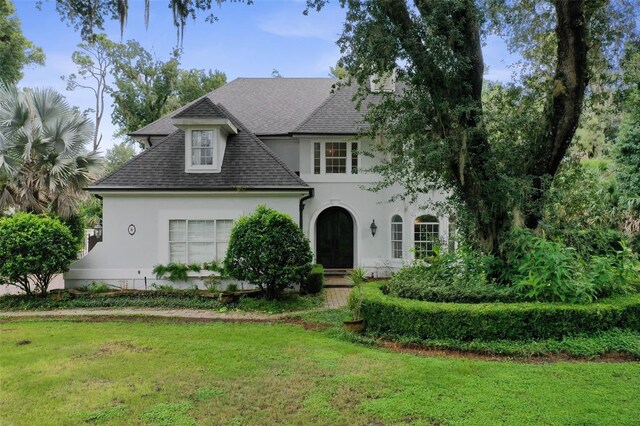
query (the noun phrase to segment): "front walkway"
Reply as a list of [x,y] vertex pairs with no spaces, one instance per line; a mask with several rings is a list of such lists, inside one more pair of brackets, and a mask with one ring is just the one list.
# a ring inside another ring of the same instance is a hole
[[[0,317],[14,317],[87,316],[145,316],[215,320],[240,321],[271,321],[285,318],[291,315],[314,311],[299,311],[275,314],[270,314],[259,312],[220,312],[208,310],[180,309],[125,308],[105,309],[68,309],[41,311],[0,311]],[[325,307],[331,309],[345,307],[350,288],[326,288],[325,293],[326,298]]]

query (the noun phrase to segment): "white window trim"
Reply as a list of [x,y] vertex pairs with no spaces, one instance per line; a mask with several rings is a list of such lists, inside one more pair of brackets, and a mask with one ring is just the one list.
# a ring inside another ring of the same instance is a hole
[[[193,126],[186,130],[185,131],[185,172],[190,173],[198,173],[215,172],[220,171],[219,152],[219,143],[220,139],[219,130],[210,126]],[[212,135],[213,143],[212,142],[213,158],[212,165],[192,165],[192,131],[204,131],[212,131]]]
[[[413,249],[416,250],[416,242],[424,243],[428,243],[430,242],[434,244],[438,243],[441,239],[441,228],[442,226],[440,218],[435,215],[429,213],[426,213],[415,216],[411,229],[412,233]],[[424,241],[416,241],[415,236],[415,228],[417,224],[422,225],[438,225],[438,231],[437,235],[436,240],[432,241],[428,240]],[[424,216],[431,216],[435,217],[438,221],[428,222],[416,222],[418,218]]]
[[[404,228],[405,221],[402,215],[398,213],[393,214],[389,220],[390,224],[390,232],[389,236],[390,246],[390,258],[394,261],[404,260],[404,251],[405,243],[404,245],[405,235],[405,226]],[[401,226],[401,240],[393,240],[393,225],[400,224]],[[394,257],[394,252],[393,243],[399,241],[401,245],[401,250],[400,257]],[[392,219],[396,216],[400,217],[400,222],[395,221]]]
[[[361,160],[361,155],[360,153],[361,145],[359,141],[331,140],[326,141],[312,141],[311,146],[310,167],[311,175],[318,176],[336,176],[353,175],[355,176],[360,174]],[[346,173],[326,173],[326,143],[346,143]],[[353,143],[357,144],[357,152],[358,173],[352,173],[352,145]],[[320,174],[315,174],[315,144],[320,143]]]
[[[211,259],[206,261],[218,260],[217,261],[223,260],[226,253],[224,253],[219,257],[218,250],[219,244],[228,243],[230,239],[224,240],[218,240],[218,221],[231,221],[233,225],[233,219],[227,219],[217,218],[213,219],[169,219],[167,224],[168,230],[168,234],[170,234],[170,221],[180,221],[185,222],[185,241],[171,241],[170,235],[167,235],[168,242],[167,246],[169,263],[171,260],[171,250],[170,248],[172,243],[185,243],[185,262],[175,262],[187,264],[193,263],[189,258],[189,250],[188,248],[190,243],[206,243],[213,244],[214,249],[214,253]],[[189,222],[193,222],[195,221],[213,221],[214,223],[213,240],[205,241],[189,241],[188,237],[189,233]]]

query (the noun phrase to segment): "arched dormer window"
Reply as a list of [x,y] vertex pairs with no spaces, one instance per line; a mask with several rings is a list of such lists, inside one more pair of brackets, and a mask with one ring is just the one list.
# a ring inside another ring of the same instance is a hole
[[416,258],[422,258],[433,255],[435,247],[439,242],[439,221],[435,216],[429,215],[423,215],[416,218],[414,225],[414,245]]
[[397,215],[394,215],[391,220],[391,241],[392,259],[402,259],[403,255],[403,225],[401,216]]

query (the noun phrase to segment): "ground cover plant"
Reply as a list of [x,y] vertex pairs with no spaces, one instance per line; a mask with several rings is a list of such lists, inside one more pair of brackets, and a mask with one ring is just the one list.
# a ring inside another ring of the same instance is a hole
[[236,303],[224,304],[216,297],[203,297],[200,292],[192,290],[178,290],[160,291],[154,290],[131,292],[104,292],[103,286],[96,285],[93,291],[77,294],[73,296],[63,293],[61,298],[34,298],[23,295],[7,295],[0,297],[0,311],[69,309],[80,308],[162,308],[205,309],[223,311],[255,311],[273,313],[280,313],[319,308],[324,304],[324,293],[302,296],[296,293],[287,293],[278,300],[270,300],[248,297],[240,297]]
[[[539,364],[433,357],[421,357],[371,348],[331,337],[328,333],[285,324],[138,322],[113,321],[99,322],[24,320],[0,324],[0,424],[147,424],[336,424],[633,424],[640,415],[636,392],[640,385],[640,363],[563,362]],[[42,403],[40,396],[47,395],[47,404]]]

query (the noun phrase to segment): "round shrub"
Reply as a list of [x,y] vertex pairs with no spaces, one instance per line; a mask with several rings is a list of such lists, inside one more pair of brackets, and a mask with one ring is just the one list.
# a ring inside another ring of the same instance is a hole
[[73,236],[69,229],[57,219],[45,216],[26,213],[17,213],[10,217],[0,218],[0,283],[16,286],[30,295],[36,292],[45,297],[49,285],[54,275],[67,271],[70,263],[77,258],[78,249],[77,239]]
[[261,290],[264,296],[270,299],[278,298],[283,290],[295,284],[300,284],[306,281],[311,270],[312,254],[308,240],[294,221],[288,216],[263,206],[259,206],[254,214],[240,218],[234,225],[231,232],[230,240],[225,261],[225,266],[231,277],[257,285]]

